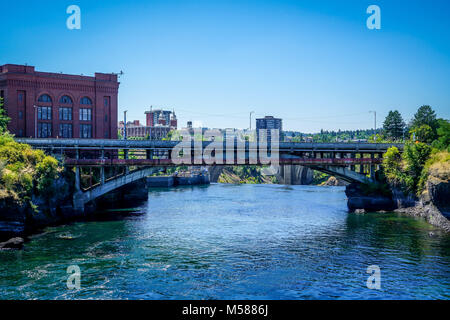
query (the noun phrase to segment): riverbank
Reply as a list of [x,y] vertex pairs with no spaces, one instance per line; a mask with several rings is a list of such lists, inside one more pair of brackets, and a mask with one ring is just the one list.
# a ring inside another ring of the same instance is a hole
[[347,204],[349,212],[354,213],[381,212],[392,211],[417,218],[422,218],[428,223],[445,231],[450,233],[450,223],[449,219],[450,215],[450,185],[448,180],[439,179],[431,175],[427,181],[425,189],[418,198],[397,188],[392,188],[389,190],[378,190],[373,191],[361,185],[351,184],[346,187],[346,194],[348,198]]

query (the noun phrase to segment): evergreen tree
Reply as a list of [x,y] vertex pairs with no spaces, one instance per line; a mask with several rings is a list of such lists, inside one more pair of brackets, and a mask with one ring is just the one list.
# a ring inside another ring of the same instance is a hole
[[439,124],[437,120],[435,112],[430,106],[426,105],[424,105],[419,108],[412,121],[411,129],[417,128],[422,126],[423,125],[428,125],[432,129],[434,134],[436,134],[436,131],[439,126]]
[[405,124],[401,115],[397,110],[393,111],[390,111],[385,120],[383,124],[383,127],[385,134],[388,138],[394,139],[400,139],[403,137],[405,126]]

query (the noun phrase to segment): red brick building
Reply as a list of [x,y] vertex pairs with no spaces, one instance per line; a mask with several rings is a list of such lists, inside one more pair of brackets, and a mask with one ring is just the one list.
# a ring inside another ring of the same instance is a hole
[[119,83],[115,74],[95,73],[95,77],[87,76],[72,75],[57,73],[37,72],[33,66],[7,64],[0,67],[0,95],[4,100],[4,106],[10,119],[9,131],[19,137],[60,138],[78,138],[117,139],[118,95]]

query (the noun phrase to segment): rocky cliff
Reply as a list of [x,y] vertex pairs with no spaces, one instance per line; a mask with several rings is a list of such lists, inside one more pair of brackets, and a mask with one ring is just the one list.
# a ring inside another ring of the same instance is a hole
[[358,212],[393,211],[424,219],[429,223],[450,233],[450,184],[448,179],[441,175],[437,176],[430,173],[426,183],[426,188],[419,197],[408,195],[396,188],[392,188],[390,194],[380,194],[379,192],[369,193],[360,186],[362,185],[352,184],[346,187],[346,194],[348,198],[348,206],[349,212]]

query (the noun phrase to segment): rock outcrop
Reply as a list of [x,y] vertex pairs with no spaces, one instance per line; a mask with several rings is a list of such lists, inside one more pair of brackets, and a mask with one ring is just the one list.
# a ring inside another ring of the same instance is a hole
[[350,212],[362,212],[363,209],[365,212],[384,211],[393,211],[396,207],[395,203],[392,197],[379,194],[366,194],[362,189],[360,184],[352,183],[346,187],[345,193],[346,193],[348,200],[347,205]]
[[16,238],[12,238],[5,242],[0,242],[0,250],[3,249],[20,249],[22,248],[24,243],[24,239],[20,237],[14,237]]
[[399,189],[392,188],[392,195],[366,194],[362,190],[361,185],[352,184],[346,187],[346,194],[348,198],[348,206],[349,212],[361,213],[362,212],[389,211],[393,211],[409,215],[410,216],[422,218],[434,226],[441,228],[450,233],[450,185],[449,180],[430,174],[427,180],[425,189],[418,198],[411,195],[407,195]]
[[330,176],[328,180],[320,184],[320,186],[348,186],[349,184],[348,182],[338,179],[333,176]]

